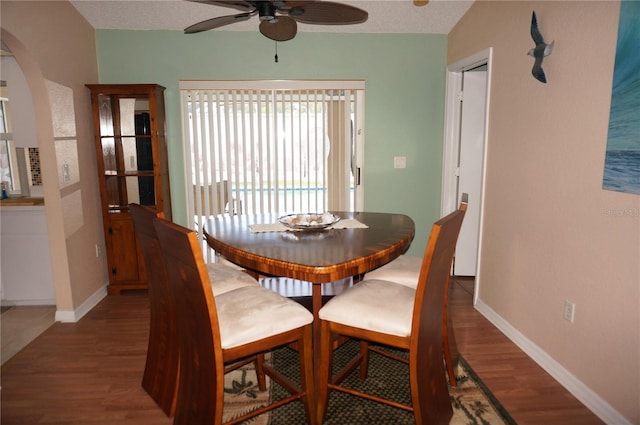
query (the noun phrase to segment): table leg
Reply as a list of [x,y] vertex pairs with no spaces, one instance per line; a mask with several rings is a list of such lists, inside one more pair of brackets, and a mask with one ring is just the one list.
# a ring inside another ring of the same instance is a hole
[[319,371],[320,345],[320,330],[318,313],[322,306],[322,284],[314,284],[312,286],[312,311],[314,319],[313,328],[312,326],[313,331],[314,373],[314,379],[316,387],[316,394],[317,392]]

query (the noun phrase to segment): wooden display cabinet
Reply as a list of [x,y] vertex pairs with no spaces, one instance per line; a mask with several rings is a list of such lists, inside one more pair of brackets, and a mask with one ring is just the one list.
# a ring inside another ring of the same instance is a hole
[[109,270],[108,294],[119,294],[124,290],[147,289],[147,276],[140,247],[135,235],[129,204],[134,203],[153,207],[163,212],[167,219],[171,220],[171,206],[166,138],[164,87],[153,84],[89,84],[85,86],[90,90],[94,131],[107,259]]

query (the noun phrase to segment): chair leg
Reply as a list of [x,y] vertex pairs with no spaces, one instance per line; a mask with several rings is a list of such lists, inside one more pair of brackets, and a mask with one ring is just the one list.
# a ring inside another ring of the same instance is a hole
[[448,425],[453,414],[452,406],[450,401],[446,378],[442,372],[442,353],[434,347],[433,354],[421,356],[420,361],[415,360],[411,361],[409,369],[412,403],[416,425]]
[[443,336],[443,348],[444,360],[449,383],[452,387],[457,387],[457,379],[455,373],[455,371],[458,365],[459,354],[453,328],[451,316],[448,312],[448,297],[449,287],[452,281],[449,279],[445,288],[445,299],[443,314],[442,332]]
[[177,347],[171,344],[163,344],[168,338],[163,337],[166,335],[173,335],[175,331],[171,326],[166,319],[161,317],[160,320],[151,326],[147,354],[143,376],[142,383],[143,388],[163,411],[169,418],[174,416],[178,391],[179,363],[179,355]]
[[266,377],[264,369],[265,357],[264,353],[256,354],[255,365],[256,370],[258,385],[260,391],[267,391],[266,381]]
[[321,320],[313,324],[321,327],[320,336],[320,350],[319,368],[316,385],[317,391],[317,403],[316,407],[317,417],[317,422],[319,425],[323,424],[325,418],[329,395],[329,384],[332,379],[333,349],[333,340],[330,328],[328,323]]
[[360,342],[360,353],[362,357],[360,365],[360,380],[366,380],[368,375],[369,357],[370,350],[369,349],[369,342],[362,340]]
[[306,395],[302,399],[305,409],[308,424],[313,425],[317,425],[316,400],[316,385],[314,377],[314,369],[313,350],[312,339],[313,341],[312,325],[305,326],[303,338],[299,339],[299,348],[298,352],[301,376],[301,391],[305,391]]
[[457,387],[457,378],[455,372],[459,362],[459,354],[456,347],[455,338],[453,334],[449,335],[446,327],[443,331],[443,346],[444,360],[448,377],[449,384],[453,387]]

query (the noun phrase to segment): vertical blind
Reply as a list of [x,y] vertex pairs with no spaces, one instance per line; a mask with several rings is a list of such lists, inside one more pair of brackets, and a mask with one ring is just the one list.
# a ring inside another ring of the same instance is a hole
[[197,229],[208,216],[219,214],[288,213],[356,210],[362,201],[360,174],[363,141],[364,101],[364,81],[282,81],[184,81],[180,83],[184,138],[186,178],[190,224]]

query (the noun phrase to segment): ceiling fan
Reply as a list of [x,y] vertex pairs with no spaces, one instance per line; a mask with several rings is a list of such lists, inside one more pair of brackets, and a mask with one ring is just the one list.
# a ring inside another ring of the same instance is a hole
[[264,36],[276,41],[286,41],[294,38],[297,32],[297,22],[306,24],[327,25],[347,25],[365,22],[368,17],[368,13],[361,9],[349,5],[328,1],[304,0],[262,0],[258,1],[242,0],[217,1],[211,0],[188,0],[200,3],[233,8],[242,11],[243,13],[212,18],[187,27],[184,32],[188,34],[210,30],[234,23],[248,20],[257,14],[260,20],[259,29]]

